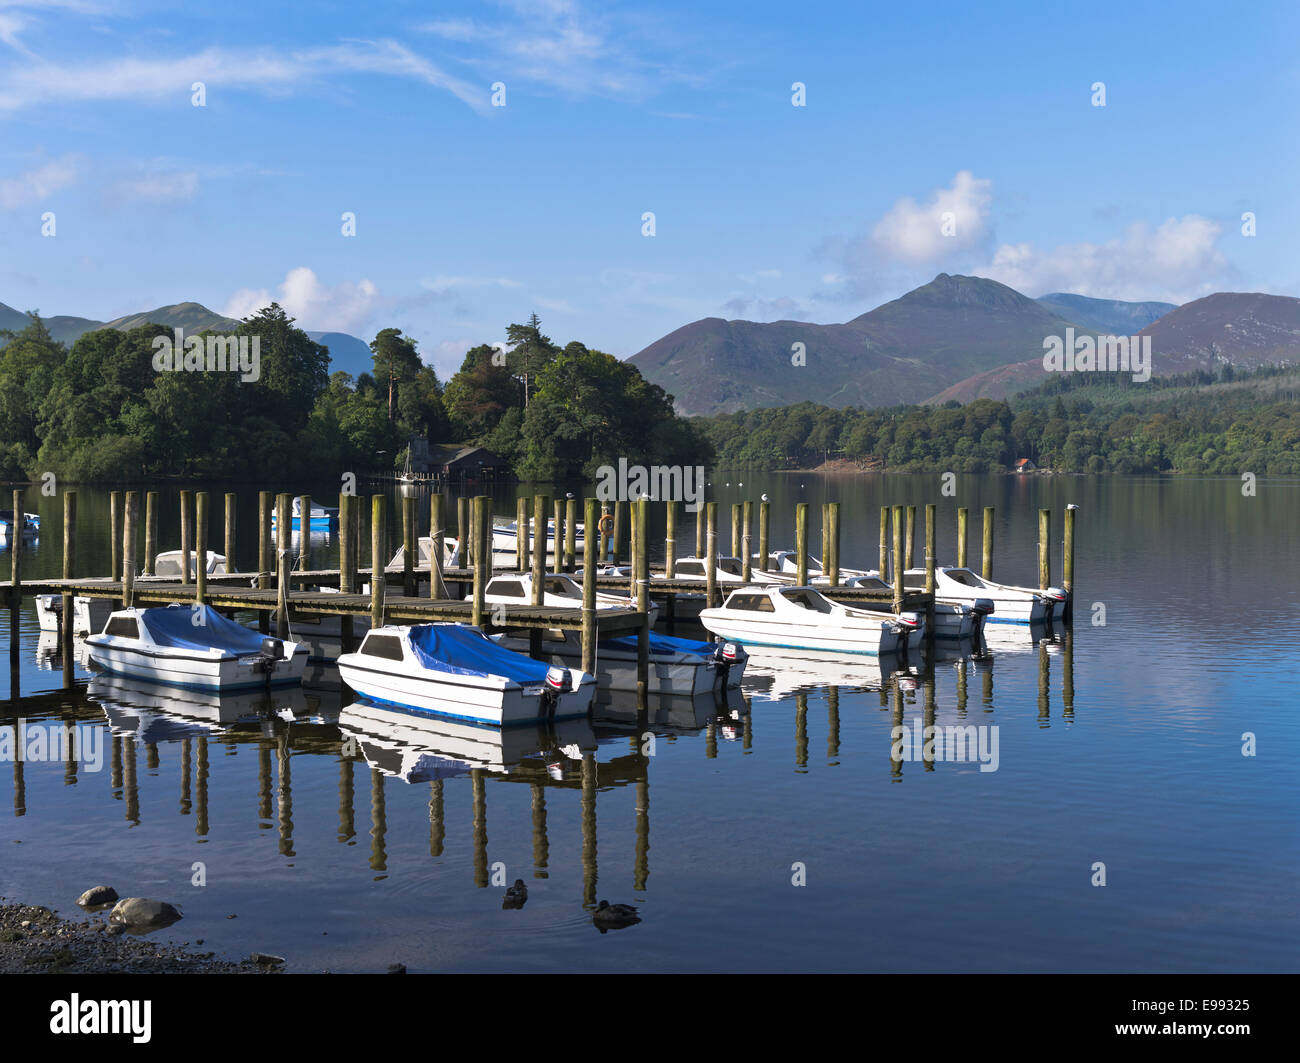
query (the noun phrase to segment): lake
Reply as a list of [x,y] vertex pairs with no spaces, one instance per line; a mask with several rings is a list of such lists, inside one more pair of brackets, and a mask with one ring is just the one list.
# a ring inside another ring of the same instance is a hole
[[[551,731],[410,726],[327,691],[221,703],[106,681],[77,664],[75,689],[63,692],[57,646],[41,645],[30,599],[21,617],[21,703],[5,706],[0,728],[12,737],[72,724],[100,764],[58,757],[0,764],[0,895],[76,914],[75,896],[96,883],[178,904],[185,920],[161,934],[236,957],[256,949],[287,957],[289,971],[381,971],[399,961],[413,971],[1293,971],[1297,952],[1300,656],[1293,627],[1300,608],[1300,482],[1260,480],[1252,497],[1234,480],[958,476],[955,497],[942,497],[939,477],[713,473],[724,549],[731,502],[771,496],[773,547],[792,545],[794,502],[809,501],[815,553],[822,501],[840,501],[843,565],[875,568],[880,505],[937,503],[939,561],[954,559],[957,506],[971,507],[971,562],[978,564],[982,506],[996,506],[995,579],[1036,582],[1037,508],[1053,509],[1053,582],[1059,582],[1061,511],[1078,504],[1074,626],[1036,643],[1026,628],[1001,633],[978,658],[942,648],[932,668],[754,666],[726,702],[653,704],[648,738],[623,702]],[[995,761],[893,759],[893,728],[975,726]],[[79,489],[79,574],[108,574],[108,492]],[[29,489],[25,508],[41,512],[45,535],[29,549],[23,573],[32,578],[61,572],[61,500]],[[591,923],[596,899],[639,905],[641,924],[602,935]],[[257,491],[240,489],[238,560],[255,567]],[[162,489],[161,550],[179,546],[176,488]],[[503,885],[522,877],[530,890],[523,910],[502,910]],[[210,546],[221,550],[221,490],[213,490]],[[321,540],[312,561],[333,563],[338,544]],[[497,513],[514,516],[514,487],[496,497]]]

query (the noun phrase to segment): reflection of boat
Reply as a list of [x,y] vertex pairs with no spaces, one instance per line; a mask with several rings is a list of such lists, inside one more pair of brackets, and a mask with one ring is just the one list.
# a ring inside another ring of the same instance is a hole
[[655,730],[691,733],[701,730],[722,713],[727,711],[727,698],[721,690],[693,695],[650,694],[647,699],[647,712],[644,718],[639,717],[635,692],[601,689],[593,705],[592,720],[599,727],[614,727],[621,730],[638,728],[642,723]]
[[983,642],[989,649],[1001,652],[1029,651],[1038,645],[1042,640],[1050,640],[1053,636],[1053,625],[1047,621],[1037,621],[1026,624],[1005,624],[985,627],[983,633]]
[[320,707],[299,687],[230,694],[169,687],[118,676],[101,674],[92,676],[86,691],[105,710],[114,734],[132,734],[146,742],[170,741],[202,734],[212,734],[239,723],[261,722],[272,719],[315,719]]
[[60,642],[57,632],[43,630],[39,632],[36,655],[36,664],[41,670],[50,671],[61,669],[62,661]]
[[[339,518],[338,507],[326,507],[313,502],[310,507],[308,526],[310,532],[327,531],[336,526]],[[298,531],[302,528],[301,501],[300,496],[294,496],[292,501],[291,530]],[[273,532],[277,526],[277,507],[271,512],[271,525]]]
[[912,673],[913,669],[906,669],[899,655],[889,654],[871,658],[860,655],[828,652],[783,650],[778,653],[765,654],[759,648],[752,648],[744,689],[745,693],[773,700],[785,698],[800,691],[813,688],[840,687],[878,691],[889,682],[891,676],[898,672]]
[[[511,573],[494,576],[487,584],[485,590],[485,602],[495,604],[531,604],[533,600],[533,578],[531,573]],[[581,609],[583,598],[582,586],[567,574],[548,573],[543,578],[543,606]],[[605,592],[596,591],[596,609],[636,608],[635,599]],[[650,622],[653,626],[658,613],[658,606],[652,601],[649,605]]]
[[595,680],[584,672],[551,666],[508,649],[487,638],[478,628],[448,623],[409,626],[387,626],[370,631],[357,652],[343,655],[337,660],[340,674],[349,687],[366,699],[440,716],[499,726],[587,714],[595,689]]
[[705,609],[700,616],[701,623],[709,630],[726,638],[742,641],[752,654],[756,646],[867,654],[899,652],[905,649],[909,634],[919,628],[920,620],[916,613],[884,614],[850,607],[831,601],[812,587],[767,586],[733,591],[721,608]]
[[176,686],[227,691],[300,683],[307,660],[307,648],[265,636],[227,619],[210,606],[196,604],[143,609],[131,608],[112,613],[102,634],[91,635],[86,641],[92,661],[106,671]]
[[578,755],[595,749],[597,744],[591,726],[584,718],[500,729],[430,717],[391,706],[376,706],[363,701],[344,707],[337,722],[346,739],[354,739],[370,766],[409,783],[424,782],[468,773],[476,767],[500,774],[508,774],[527,758],[553,759],[562,748]]
[[[667,636],[652,631],[649,635],[648,690],[653,693],[689,695],[705,693],[719,686],[737,687],[742,677],[747,659],[744,649],[737,643],[712,643]],[[627,635],[598,641],[596,648],[596,681],[601,688],[636,691],[637,684],[638,636]],[[541,646],[543,655],[553,663],[573,667],[582,666],[581,632],[556,630],[548,633]],[[519,652],[527,652],[530,646],[528,635],[498,636],[502,644]]]

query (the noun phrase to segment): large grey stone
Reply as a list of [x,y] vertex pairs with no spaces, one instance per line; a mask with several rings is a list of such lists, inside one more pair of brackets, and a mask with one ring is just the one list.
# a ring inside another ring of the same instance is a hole
[[154,929],[167,926],[182,918],[181,913],[170,903],[138,897],[130,897],[119,900],[110,913],[110,922],[132,929]]
[[102,905],[118,901],[118,895],[114,888],[109,886],[97,886],[89,889],[79,896],[76,903],[81,906],[88,907]]

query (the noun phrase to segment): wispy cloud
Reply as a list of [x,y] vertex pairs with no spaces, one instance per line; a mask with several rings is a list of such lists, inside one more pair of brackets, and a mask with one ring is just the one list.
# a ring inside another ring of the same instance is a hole
[[195,170],[169,172],[149,172],[115,181],[106,188],[105,195],[110,202],[117,203],[141,202],[157,204],[192,200],[198,192],[200,184],[199,172]]
[[496,287],[512,289],[522,287],[521,282],[502,276],[495,277],[463,275],[459,276],[438,275],[434,277],[422,279],[420,285],[428,291],[440,293],[456,290]]
[[35,60],[0,72],[0,112],[61,103],[127,100],[152,101],[189,96],[193,82],[203,81],[209,94],[218,89],[286,92],[305,85],[330,80],[341,74],[356,73],[402,77],[447,91],[468,105],[484,113],[490,109],[486,90],[451,74],[398,42],[385,39],[372,41],[351,41],[329,46],[290,51],[266,48],[248,50],[211,47],[190,55],[170,57],[131,57],[98,61],[67,61],[58,63]]
[[59,159],[49,161],[14,177],[0,179],[0,209],[12,209],[32,203],[41,203],[51,194],[76,182],[80,174],[79,160],[75,154],[68,154]]

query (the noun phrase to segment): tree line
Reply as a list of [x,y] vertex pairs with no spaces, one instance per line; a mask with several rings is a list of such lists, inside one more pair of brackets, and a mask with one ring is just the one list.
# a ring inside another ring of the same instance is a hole
[[576,341],[561,348],[541,332],[538,318],[506,328],[507,345],[475,347],[446,385],[421,358],[415,341],[394,327],[381,330],[371,343],[373,373],[330,372],[329,349],[313,341],[277,303],[242,320],[232,336],[258,337],[259,378],[245,383],[236,372],[156,371],[156,343],[173,338],[172,328],[151,324],[128,330],[102,329],[85,333],[69,347],[53,339],[37,313],[0,348],[0,480],[26,480],[50,472],[70,481],[130,480],[173,475],[222,478],[265,476],[333,477],[340,472],[403,467],[408,440],[419,435],[434,443],[484,444],[508,459],[519,478],[546,481],[592,476],[598,466],[628,460],[707,465],[713,454],[701,430],[673,414],[672,397],[643,379],[635,367]]

